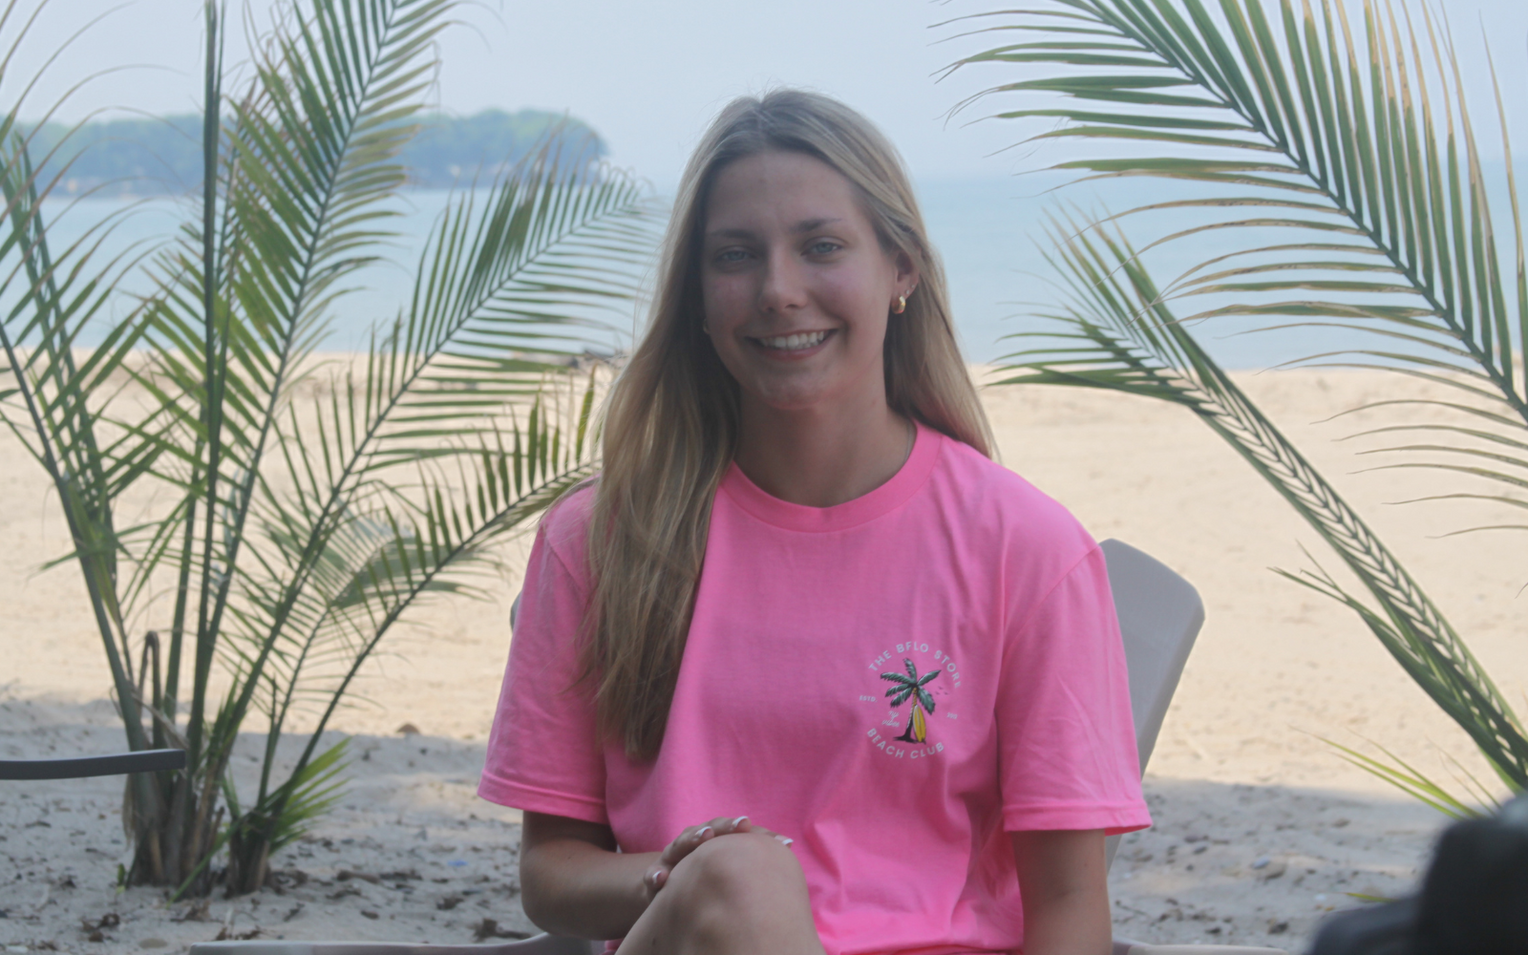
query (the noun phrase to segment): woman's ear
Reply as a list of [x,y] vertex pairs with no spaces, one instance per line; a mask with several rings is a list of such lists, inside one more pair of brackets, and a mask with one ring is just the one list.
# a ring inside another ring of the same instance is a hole
[[894,253],[893,262],[895,269],[895,293],[910,299],[913,291],[919,283],[921,276],[916,264],[907,252],[899,250]]

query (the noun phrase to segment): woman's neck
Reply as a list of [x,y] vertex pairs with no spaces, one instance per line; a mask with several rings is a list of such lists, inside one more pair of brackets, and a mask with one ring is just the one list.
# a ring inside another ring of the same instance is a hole
[[830,507],[863,496],[891,479],[904,464],[911,451],[915,429],[911,422],[892,411],[881,399],[873,408],[783,411],[744,398],[742,410],[741,432],[736,464],[751,481],[770,495],[788,502],[813,507]]

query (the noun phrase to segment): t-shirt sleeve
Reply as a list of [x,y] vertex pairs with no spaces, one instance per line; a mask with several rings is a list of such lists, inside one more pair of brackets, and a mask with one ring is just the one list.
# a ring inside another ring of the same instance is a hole
[[1151,821],[1142,796],[1125,658],[1102,551],[1095,545],[1048,590],[1027,601],[1011,593],[996,710],[1004,829],[1009,831],[1105,829],[1109,835],[1146,828]]
[[477,794],[489,801],[524,810],[607,824],[604,761],[596,730],[591,689],[587,681],[579,684],[579,634],[586,597],[585,580],[572,572],[549,540],[560,522],[554,512],[542,523],[529,558],[506,673],[487,749],[486,763]]

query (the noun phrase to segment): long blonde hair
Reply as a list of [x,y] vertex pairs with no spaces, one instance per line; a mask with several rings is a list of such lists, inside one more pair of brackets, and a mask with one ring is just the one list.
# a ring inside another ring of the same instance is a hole
[[629,758],[654,759],[663,737],[690,622],[705,551],[713,497],[738,447],[739,389],[703,333],[699,259],[709,189],[719,170],[737,159],[767,151],[801,152],[825,163],[853,183],[886,251],[906,254],[921,275],[918,291],[888,326],[883,350],[888,407],[991,456],[991,431],[956,343],[941,265],[931,246],[907,175],[893,146],[867,119],[835,100],[802,90],[780,89],[759,97],[739,97],[722,110],[693,154],[682,178],[663,251],[650,324],[608,398],[603,429],[603,470],[598,480],[589,532],[589,569],[593,583],[587,621],[584,677],[596,681],[595,698],[601,732],[622,741]]

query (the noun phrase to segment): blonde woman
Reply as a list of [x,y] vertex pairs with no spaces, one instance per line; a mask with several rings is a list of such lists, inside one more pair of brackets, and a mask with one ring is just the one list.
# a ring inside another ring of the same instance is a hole
[[675,207],[650,325],[608,400],[601,477],[559,503],[543,521],[532,553],[480,794],[525,811],[521,874],[526,914],[552,933],[620,941],[620,953],[951,953],[1104,954],[1111,948],[1103,838],[1150,824],[1141,796],[1122,651],[1100,550],[1066,510],[990,459],[991,433],[955,341],[942,275],[899,157],[869,121],[830,98],[786,89],[731,103],[714,122],[688,165]]

